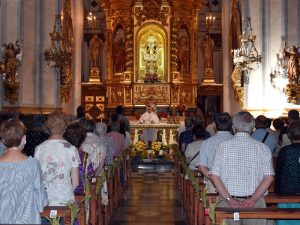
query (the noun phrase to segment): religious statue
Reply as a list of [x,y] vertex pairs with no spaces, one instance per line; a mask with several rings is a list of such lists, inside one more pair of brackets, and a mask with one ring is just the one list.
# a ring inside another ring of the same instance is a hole
[[90,64],[90,68],[99,68],[100,66],[100,55],[102,46],[102,42],[98,35],[94,34],[92,38],[89,43],[89,48]]
[[125,69],[125,43],[123,38],[121,37],[117,37],[113,42],[112,46],[113,62],[113,72],[116,73],[123,73]]
[[179,57],[179,72],[181,72],[183,74],[189,74],[190,59],[189,42],[188,37],[186,36],[184,36],[179,39],[179,40],[178,59]]
[[290,50],[289,51],[287,50],[284,51],[285,55],[285,56],[289,58],[288,60],[288,64],[287,66],[289,83],[298,84],[299,80],[299,75],[300,71],[299,66],[299,60],[300,54],[298,51],[299,47],[297,48],[296,46],[292,46]]
[[271,82],[272,86],[276,89],[281,93],[284,93],[287,85],[289,83],[288,79],[287,66],[287,57],[285,57],[286,43],[286,41],[283,41],[280,48],[279,53],[276,54],[276,62],[275,66],[270,69],[272,69],[271,72],[270,76],[271,78]]
[[3,45],[3,46],[2,50],[4,55],[5,61],[4,60],[5,70],[4,68],[5,74],[5,79],[6,81],[14,83],[14,82],[18,82],[17,73],[17,68],[19,65],[21,60],[22,54],[22,46],[18,39],[15,44],[15,45],[12,43],[7,44],[9,45]]
[[203,49],[204,59],[204,69],[208,68],[212,68],[212,62],[213,58],[212,55],[212,51],[214,46],[214,42],[213,39],[210,38],[208,34],[206,34],[204,39],[203,42],[203,46],[202,44]]
[[160,77],[158,73],[158,64],[157,66],[159,54],[158,53],[158,48],[156,40],[153,36],[149,36],[146,43],[146,47],[144,50],[143,60],[146,66],[145,65],[146,72],[145,70],[144,80],[147,82],[158,82],[160,79]]

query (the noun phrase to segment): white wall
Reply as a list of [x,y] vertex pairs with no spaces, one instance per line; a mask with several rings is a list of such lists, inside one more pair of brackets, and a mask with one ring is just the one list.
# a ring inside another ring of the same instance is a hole
[[[73,85],[70,101],[66,104],[61,104],[59,97],[59,87],[58,78],[53,69],[46,64],[44,56],[45,49],[50,47],[51,42],[49,33],[52,32],[55,20],[55,15],[62,13],[64,0],[2,0],[0,12],[0,45],[5,43],[14,42],[18,39],[20,39],[24,49],[23,53],[23,57],[19,71],[20,83],[19,100],[16,104],[12,105],[5,101],[1,98],[0,107],[37,108],[63,108],[64,112],[75,113],[76,107],[80,104],[81,88],[81,56],[83,32],[83,5],[82,0],[72,1],[72,13],[73,21],[75,44],[75,51],[73,59],[74,64],[73,71],[74,76],[73,81]],[[0,88],[2,97],[2,84]]]
[[300,24],[300,2],[296,0],[240,0],[243,16],[251,17],[253,32],[257,37],[256,42],[256,47],[258,51],[262,56],[262,62],[257,70],[251,73],[250,77],[249,84],[245,86],[245,109],[261,112],[263,111],[273,117],[278,116],[285,112],[286,109],[298,107],[287,103],[285,95],[274,88],[271,84],[270,78],[271,68],[276,64],[276,53],[278,53],[281,45],[281,40],[287,40],[289,45],[295,45],[299,46],[300,42],[299,28]]

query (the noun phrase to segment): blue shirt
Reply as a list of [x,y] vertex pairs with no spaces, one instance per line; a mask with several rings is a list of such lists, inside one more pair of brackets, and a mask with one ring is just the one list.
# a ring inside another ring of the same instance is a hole
[[[272,154],[276,149],[277,147],[277,138],[275,133],[269,132],[269,134],[264,142],[269,148]],[[258,141],[262,142],[265,136],[268,131],[266,129],[262,128],[257,128],[251,136],[253,138]]]

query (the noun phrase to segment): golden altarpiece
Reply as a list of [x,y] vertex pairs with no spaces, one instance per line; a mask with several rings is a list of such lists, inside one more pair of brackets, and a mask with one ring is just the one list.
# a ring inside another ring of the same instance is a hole
[[[123,105],[127,111],[131,112],[149,102],[153,102],[159,106],[169,106],[181,104],[192,108],[196,106],[197,86],[199,84],[197,71],[198,65],[198,12],[204,5],[204,1],[198,0],[144,0],[140,1],[128,0],[105,0],[99,2],[105,13],[105,41],[103,45],[105,53],[105,80],[97,80],[91,72],[88,83],[82,85],[82,100],[88,111],[93,103],[102,113],[104,108],[111,109],[119,105]],[[97,96],[91,93],[98,92]]]

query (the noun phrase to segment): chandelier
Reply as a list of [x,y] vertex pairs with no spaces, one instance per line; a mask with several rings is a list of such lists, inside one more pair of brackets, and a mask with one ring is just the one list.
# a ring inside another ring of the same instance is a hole
[[72,54],[73,52],[71,48],[65,44],[67,40],[66,35],[63,31],[63,28],[61,22],[61,15],[55,15],[55,22],[54,29],[52,33],[50,33],[51,43],[50,48],[46,49],[44,54],[47,65],[53,67],[56,73],[61,86],[61,90],[60,92],[61,96],[61,100],[69,101],[70,72],[72,60]]
[[235,99],[239,101],[242,108],[244,105],[244,83],[249,83],[249,75],[252,70],[256,69],[261,62],[261,55],[259,55],[255,46],[255,42],[256,36],[252,32],[251,22],[251,18],[247,17],[243,17],[242,20],[243,24],[243,28],[242,35],[240,35],[240,48],[233,50],[233,63],[235,66],[231,76],[234,93]]
[[242,34],[240,37],[240,48],[238,49],[233,50],[234,55],[233,58],[233,62],[236,67],[237,68],[242,71],[255,70],[253,69],[257,68],[259,63],[261,63],[261,55],[259,55],[255,46],[255,43],[256,35],[253,35],[252,31],[251,22],[251,18],[249,17],[244,17],[242,18],[244,25],[244,26]]

